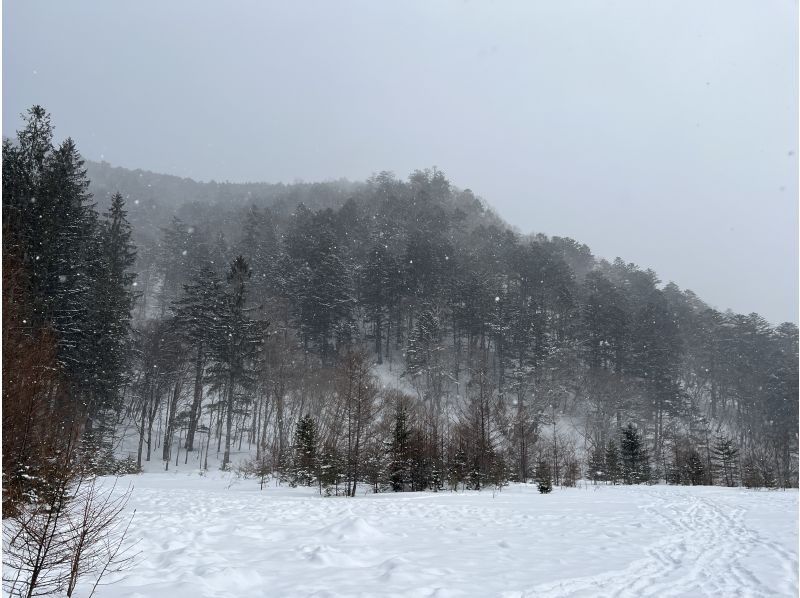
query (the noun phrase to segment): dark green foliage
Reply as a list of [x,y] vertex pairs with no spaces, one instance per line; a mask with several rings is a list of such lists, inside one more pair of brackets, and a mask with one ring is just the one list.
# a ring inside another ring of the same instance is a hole
[[459,485],[465,484],[467,475],[467,471],[466,452],[463,446],[459,446],[455,452],[449,464],[448,471],[448,482],[451,490],[458,490]]
[[309,486],[313,485],[320,473],[320,465],[318,453],[318,435],[316,423],[309,413],[299,419],[296,427],[294,443],[294,458],[292,467],[291,484]]
[[650,468],[649,457],[642,436],[639,432],[630,422],[621,432],[620,443],[620,461],[622,478],[626,484],[635,484],[646,483],[650,481]]
[[601,481],[606,481],[608,478],[608,474],[606,466],[606,447],[598,442],[592,450],[591,450],[587,466],[587,478],[594,482]]
[[411,431],[408,424],[408,416],[404,406],[398,406],[395,412],[390,450],[389,477],[392,490],[396,492],[403,491],[410,487],[412,475]]
[[[131,241],[132,233],[122,196],[118,193],[112,197],[112,203],[101,224],[100,233],[102,264],[97,280],[97,288],[94,295],[94,314],[95,324],[99,330],[96,339],[98,362],[96,366],[100,374],[94,378],[96,395],[99,399],[97,407],[99,411],[111,409],[117,412],[121,407],[117,393],[129,375],[131,351],[129,328],[135,296],[133,285],[136,277],[132,270],[136,260],[136,252]],[[117,424],[112,420],[111,425]]]
[[564,461],[564,465],[562,481],[562,485],[566,487],[575,487],[577,482],[581,475],[580,466],[574,454],[571,454],[566,457]]
[[52,143],[53,131],[49,116],[40,106],[34,106],[24,115],[25,127],[18,133],[16,143],[5,141],[3,145],[3,201],[4,255],[14,253],[25,272],[29,295],[26,323],[30,332],[52,327],[56,337],[58,362],[70,387],[66,394],[74,412],[87,418],[86,431],[94,435],[83,446],[99,448],[103,443],[104,421],[114,422],[113,412],[120,410],[119,391],[128,372],[129,321],[133,298],[132,288],[135,253],[122,197],[116,193],[102,222],[93,205],[83,161],[74,142],[69,137],[56,147]]
[[552,469],[549,459],[540,459],[537,463],[534,478],[536,482],[539,492],[543,494],[550,493],[552,490]]
[[186,449],[190,451],[194,449],[194,439],[200,420],[206,369],[209,357],[213,355],[213,346],[222,332],[219,327],[223,321],[225,305],[225,289],[211,262],[194,271],[188,283],[184,285],[183,295],[171,305],[178,331],[192,351],[194,360],[194,379],[193,400],[189,412],[186,442]]
[[707,475],[706,466],[702,457],[696,447],[688,440],[683,440],[676,443],[673,449],[673,462],[668,475],[668,480],[670,483],[686,485],[699,485],[707,483]]
[[619,452],[616,441],[612,439],[608,443],[605,450],[605,456],[604,460],[605,464],[605,474],[604,479],[614,484],[619,483],[622,479],[622,471]]
[[[108,458],[115,427],[124,413],[132,414],[150,450],[152,428],[163,430],[165,455],[173,432],[186,428],[186,449],[195,450],[201,422],[213,412],[202,403],[207,392],[214,401],[214,425],[202,441],[216,444],[228,465],[232,443],[255,445],[258,458],[301,484],[316,482],[335,491],[341,481],[353,495],[357,483],[367,482],[377,491],[500,486],[510,477],[525,481],[535,468],[531,457],[549,449],[548,465],[557,484],[572,485],[581,473],[577,462],[554,432],[552,449],[541,436],[544,415],[586,421],[588,438],[597,442],[587,457],[587,476],[594,481],[641,483],[651,480],[649,448],[659,475],[674,483],[740,483],[736,445],[758,454],[758,483],[797,484],[797,328],[789,323],[774,328],[757,315],[720,314],[674,284],[662,285],[654,272],[617,260],[611,263],[593,258],[588,248],[571,239],[523,236],[507,227],[472,191],[455,189],[440,170],[416,171],[403,181],[384,171],[364,183],[261,185],[201,184],[118,169],[123,195],[113,195],[108,167],[97,167],[104,219],[94,211],[80,157],[71,141],[54,148],[48,115],[36,107],[16,143],[4,142],[4,245],[24,266],[31,299],[19,320],[33,329],[53,326],[59,366],[70,388],[57,399],[85,407],[90,426],[81,445]],[[412,392],[399,410],[379,384],[342,381],[336,371],[344,354],[361,351],[364,376],[376,362]],[[314,414],[316,459],[300,457],[287,439],[293,426],[305,436],[308,410]],[[135,269],[141,291],[134,353],[127,335]],[[261,351],[266,317],[277,323],[267,351]],[[152,191],[127,208],[121,198],[152,184]],[[146,240],[135,265],[131,237]],[[726,429],[729,447],[711,438],[712,430]],[[188,203],[164,211],[160,196]],[[133,232],[127,224],[126,208],[138,227]],[[130,397],[129,409],[121,412],[120,397]]]
[[306,349],[314,345],[327,363],[333,358],[335,346],[348,343],[352,330],[352,310],[355,304],[353,282],[347,259],[342,253],[337,237],[332,209],[313,214],[301,204],[294,215],[293,222],[284,240],[286,251],[282,268],[282,284],[292,303],[292,310]]
[[716,477],[721,480],[724,485],[731,487],[738,485],[737,463],[738,465],[738,450],[731,439],[721,434],[716,437],[712,450],[713,463],[716,473]]
[[251,206],[246,213],[243,234],[240,245],[252,270],[252,283],[254,295],[264,298],[272,296],[278,291],[275,281],[278,274],[277,266],[280,248],[275,228],[274,217],[269,209],[262,210],[255,206]]
[[246,303],[249,279],[251,274],[248,264],[242,256],[238,256],[231,264],[227,277],[228,286],[224,297],[224,301],[214,328],[215,334],[210,348],[216,361],[212,369],[218,381],[224,382],[226,394],[226,439],[222,467],[225,468],[229,465],[233,420],[238,388],[248,391],[254,383],[254,361],[261,349],[269,322],[252,319]]
[[346,472],[346,462],[344,457],[333,445],[326,445],[322,450],[320,457],[320,473],[318,477],[318,481],[320,492],[328,496],[333,495],[339,496],[340,490],[344,492],[344,487],[340,488],[345,480]]

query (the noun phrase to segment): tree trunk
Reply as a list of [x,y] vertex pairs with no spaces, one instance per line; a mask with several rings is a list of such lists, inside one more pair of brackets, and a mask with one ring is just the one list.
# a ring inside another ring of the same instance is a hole
[[377,364],[383,364],[382,351],[382,316],[380,308],[376,309],[375,327],[374,325],[375,335],[375,348],[377,356]]
[[147,422],[147,400],[142,396],[141,424],[140,434],[139,438],[137,454],[137,468],[141,470],[142,464],[142,457],[143,447]]
[[230,462],[230,454],[231,440],[234,406],[234,375],[231,373],[228,380],[228,394],[226,402],[226,431],[225,450],[223,458],[222,469],[227,469]]
[[194,392],[193,401],[190,413],[190,417],[185,446],[187,451],[193,451],[194,439],[201,413],[203,386],[204,360],[204,351],[202,342],[198,347],[196,362]]
[[162,460],[168,463],[171,457],[171,448],[173,440],[176,413],[178,401],[182,388],[183,376],[179,376],[176,380],[171,399],[168,405],[167,422],[165,429],[162,452]]

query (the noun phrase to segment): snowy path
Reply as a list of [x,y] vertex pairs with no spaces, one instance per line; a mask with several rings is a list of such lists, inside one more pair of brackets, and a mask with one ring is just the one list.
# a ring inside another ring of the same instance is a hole
[[739,489],[666,487],[605,487],[557,490],[542,497],[531,487],[510,487],[493,497],[491,492],[365,495],[354,499],[317,497],[311,490],[268,487],[261,493],[253,480],[231,481],[216,473],[211,479],[183,473],[130,477],[136,487],[130,506],[137,509],[131,536],[139,539],[140,563],[116,584],[103,588],[100,596],[179,598],[238,596],[401,596],[410,597],[501,596],[505,598],[573,596],[797,596],[797,492],[750,492]]

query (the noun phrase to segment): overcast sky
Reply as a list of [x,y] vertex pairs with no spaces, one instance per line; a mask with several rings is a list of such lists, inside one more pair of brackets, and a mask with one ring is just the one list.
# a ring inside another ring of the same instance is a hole
[[109,2],[3,1],[3,134],[14,134],[23,109],[38,102],[51,111],[58,134],[74,136],[84,157],[205,180],[270,181],[361,179],[384,169],[405,176],[414,169],[438,165],[458,187],[473,189],[519,230],[571,237],[588,244],[596,255],[612,259],[618,255],[694,291],[716,308],[760,313],[773,322],[798,320],[798,65],[797,0],[643,1],[546,0],[514,2],[245,2],[151,1]]

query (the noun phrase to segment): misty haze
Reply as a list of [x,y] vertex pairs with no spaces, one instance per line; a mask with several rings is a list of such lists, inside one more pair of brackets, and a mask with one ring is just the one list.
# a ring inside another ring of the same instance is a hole
[[514,596],[797,596],[798,585],[798,5],[791,0],[455,2],[71,2],[7,0],[3,5],[3,590],[8,596]]

